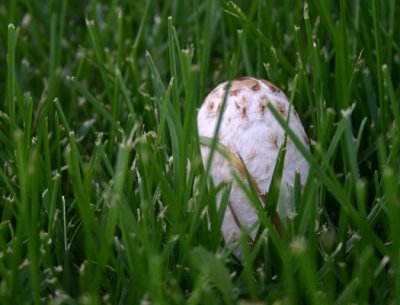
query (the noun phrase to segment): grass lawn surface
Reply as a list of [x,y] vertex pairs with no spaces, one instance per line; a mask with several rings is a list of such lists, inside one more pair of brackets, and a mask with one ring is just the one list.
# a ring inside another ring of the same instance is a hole
[[[2,0],[0,4],[0,304],[336,304],[400,304],[400,21],[400,2],[395,0],[313,0],[308,2],[284,0],[137,0],[133,1],[65,0]],[[244,257],[244,264],[235,259],[220,232],[224,209],[217,204],[217,192],[227,193],[230,185],[212,185],[201,161],[196,123],[197,111],[208,92],[220,82],[248,75],[268,79],[290,96],[311,141],[311,153],[303,152],[312,170],[302,193],[296,186],[293,198],[297,213],[288,220],[286,235],[278,236],[270,217],[262,217],[261,224],[265,229],[253,245],[248,245],[245,233],[239,245]]]

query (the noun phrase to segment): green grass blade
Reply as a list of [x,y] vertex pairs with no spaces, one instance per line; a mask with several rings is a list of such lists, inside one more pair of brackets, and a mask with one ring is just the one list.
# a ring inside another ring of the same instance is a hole
[[[15,66],[15,52],[18,34],[19,30],[15,28],[14,24],[10,24],[8,27],[7,55],[7,108],[8,114],[10,121],[14,123],[16,119],[16,111],[15,90],[16,85]],[[11,129],[11,134],[13,131]]]

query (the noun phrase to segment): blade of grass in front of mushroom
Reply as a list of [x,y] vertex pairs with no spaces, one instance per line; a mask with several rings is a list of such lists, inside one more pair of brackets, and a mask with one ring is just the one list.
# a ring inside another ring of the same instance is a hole
[[200,145],[206,145],[210,147],[210,152],[205,168],[205,174],[201,177],[199,185],[199,196],[198,200],[200,204],[195,205],[195,213],[194,221],[191,223],[189,233],[189,239],[191,240],[195,233],[195,229],[197,226],[197,222],[202,211],[204,207],[203,199],[207,186],[208,177],[210,176],[211,167],[214,154],[217,149],[219,143],[218,140],[218,135],[222,120],[223,115],[226,105],[228,98],[228,94],[231,87],[231,80],[227,84],[222,103],[220,112],[217,123],[215,129],[213,138],[199,137]]
[[[281,238],[284,234],[284,228],[282,225],[280,217],[276,210],[278,203],[282,177],[286,152],[287,137],[287,133],[285,131],[284,141],[280,148],[275,165],[268,193],[261,196],[264,202],[264,209],[269,217],[274,220],[274,224]],[[292,104],[297,86],[298,74],[296,74],[293,82],[293,86],[291,94],[290,101],[286,123],[289,124],[290,116],[291,114]],[[263,225],[261,223],[258,230],[256,240],[261,233],[264,229]]]
[[227,208],[228,208],[231,191],[232,187],[232,183],[226,184],[221,184],[212,189],[207,195],[208,198],[218,198],[217,195],[222,194],[221,198],[218,203],[218,206],[214,204],[209,204],[207,209],[208,213],[210,227],[211,233],[210,231],[211,236],[212,244],[215,248],[219,247],[220,243],[220,238],[222,235],[222,226]]
[[[279,151],[277,159],[275,165],[268,193],[261,196],[264,202],[264,210],[267,214],[273,221],[276,228],[281,238],[284,234],[284,228],[281,221],[280,217],[276,210],[278,203],[281,184],[281,180],[284,166],[284,162],[286,153],[286,140],[287,138],[285,134],[284,142]],[[265,229],[261,223],[257,233],[256,239],[258,239],[261,233]]]
[[339,181],[337,177],[333,174],[335,172],[327,165],[323,169],[317,160],[303,145],[277,111],[272,105],[268,104],[268,108],[280,124],[285,130],[287,134],[293,142],[296,147],[303,155],[313,170],[313,173],[318,176],[329,191],[336,199],[343,209],[343,212],[347,214],[354,222],[358,224],[358,227],[363,229],[363,234],[365,234],[374,241],[376,247],[382,255],[387,255],[388,251],[383,243],[369,226],[362,224],[363,220],[351,202],[349,196],[344,188]]
[[[253,204],[253,207],[257,210],[262,223],[266,223],[263,212],[264,211],[261,204],[257,205],[256,202],[265,202],[266,200],[265,195],[261,193],[261,192],[255,179],[249,172],[243,160],[238,155],[233,152],[226,146],[218,142],[217,142],[215,147],[215,151],[223,156],[231,165],[234,168],[239,172],[239,176],[233,173],[235,180],[243,191]],[[232,214],[238,227],[242,229],[243,227],[239,220],[235,211],[232,206],[228,202],[228,207]],[[281,234],[280,230],[281,228],[279,215],[275,214],[273,220],[273,222],[279,234]],[[200,143],[203,145],[211,146],[213,142],[213,139],[206,137],[200,137]],[[248,184],[244,183],[243,179],[247,180]]]
[[[260,192],[257,184],[255,181],[254,177],[251,176],[245,167],[243,160],[240,157],[241,164],[235,168],[239,171],[240,175],[237,175],[234,171],[232,174],[234,178],[240,189],[244,192],[246,196],[249,201],[253,206],[258,211],[260,215],[264,216],[260,211],[262,210],[262,206],[260,196]],[[258,221],[251,226],[247,227],[243,226],[235,210],[230,201],[228,203],[228,207],[238,228],[239,228],[241,232],[246,234],[246,238],[249,245],[255,243],[250,234],[255,228],[251,227],[258,225]],[[265,223],[266,221],[265,216],[260,220]],[[239,159],[236,155],[235,157]]]
[[255,180],[248,172],[244,163],[239,157],[226,146],[223,144],[218,142],[211,138],[203,136],[200,136],[200,143],[207,146],[211,147],[215,143],[214,151],[215,151],[222,155],[233,167],[239,171],[241,177],[248,178],[251,184],[255,189],[258,195],[262,195]]

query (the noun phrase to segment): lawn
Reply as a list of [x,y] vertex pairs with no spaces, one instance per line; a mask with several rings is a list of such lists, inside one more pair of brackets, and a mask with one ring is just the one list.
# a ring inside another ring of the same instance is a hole
[[[70,1],[8,0],[0,4],[0,304],[369,304],[400,304],[400,40],[399,3],[395,0],[313,0],[308,2],[284,0],[202,0]],[[219,193],[227,194],[230,185],[213,185],[201,160],[196,121],[197,111],[207,95],[218,83],[248,75],[268,79],[291,97],[311,143],[311,153],[303,152],[310,165],[310,174],[302,193],[298,187],[292,197],[297,213],[288,219],[284,236],[277,234],[270,217],[260,216],[263,232],[250,246],[244,233],[239,244],[244,260],[238,260],[224,241],[220,229],[225,207],[217,204]]]

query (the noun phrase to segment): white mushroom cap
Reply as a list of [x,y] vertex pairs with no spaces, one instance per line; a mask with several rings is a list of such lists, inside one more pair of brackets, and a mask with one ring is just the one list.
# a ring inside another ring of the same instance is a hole
[[[267,81],[250,77],[243,77],[231,82],[218,135],[218,142],[223,145],[233,153],[242,158],[248,171],[253,178],[260,193],[264,195],[268,192],[277,157],[285,137],[285,132],[266,105],[270,102],[286,121],[290,112],[289,126],[304,146],[308,148],[308,139],[296,111],[287,98],[280,90]],[[211,167],[211,175],[215,184],[232,181],[232,187],[229,199],[229,206],[226,210],[222,226],[223,235],[226,241],[230,243],[238,239],[241,232],[240,226],[250,228],[258,219],[255,210],[242,190],[233,179],[232,171],[236,170],[233,165],[220,154],[215,152]],[[293,212],[290,191],[294,184],[296,172],[300,174],[302,185],[306,182],[309,170],[309,165],[290,139],[287,136],[286,152],[277,211],[281,218],[285,218]],[[213,138],[219,117],[228,83],[224,82],[217,86],[206,98],[198,113],[197,120],[199,135],[205,137]],[[208,161],[210,149],[207,145],[201,145],[201,152],[204,164]],[[249,236],[255,237],[256,229]]]

